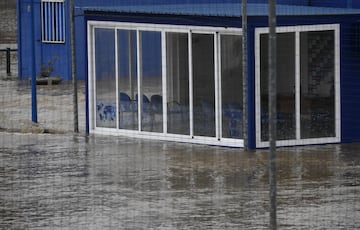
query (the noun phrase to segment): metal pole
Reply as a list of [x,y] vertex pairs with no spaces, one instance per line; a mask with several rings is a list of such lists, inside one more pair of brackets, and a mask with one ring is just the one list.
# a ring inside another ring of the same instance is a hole
[[248,69],[248,61],[247,57],[248,53],[247,46],[247,31],[248,33],[247,24],[247,0],[242,0],[242,67],[243,89],[243,132],[244,146],[244,150],[247,151],[248,149],[248,100],[247,90],[248,84],[247,80],[248,74],[247,67]]
[[78,133],[79,132],[78,121],[78,96],[77,92],[78,88],[77,86],[76,65],[76,58],[75,37],[75,27],[74,6],[74,1],[70,0],[69,5],[70,3],[70,18],[71,38],[71,47],[72,67],[72,73],[73,93],[73,97],[74,127],[74,132]]
[[277,48],[276,39],[276,0],[269,0],[269,60],[268,59],[269,67],[269,119],[269,141],[270,146],[269,167],[269,175],[270,197],[270,229],[274,230],[277,229],[277,218],[276,214],[277,210],[276,197],[277,190],[276,173],[276,133],[277,129],[276,125],[277,103],[276,99],[277,91],[277,63],[276,61],[277,57],[276,52]]
[[11,49],[9,48],[7,48],[6,51],[6,60],[7,66],[6,71],[7,69],[7,75],[10,75],[11,71],[11,67],[10,69],[11,64],[10,53]]
[[34,0],[31,0],[31,28],[32,48],[32,53],[31,76],[31,82],[32,102],[32,122],[36,123],[38,122],[37,115],[37,98],[36,79],[36,69],[35,67],[36,63],[35,59],[36,59],[35,47],[36,43],[35,34],[35,13]]

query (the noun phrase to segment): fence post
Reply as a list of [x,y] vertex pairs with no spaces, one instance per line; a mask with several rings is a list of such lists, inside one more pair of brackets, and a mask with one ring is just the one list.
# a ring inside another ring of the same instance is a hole
[[248,70],[247,72],[248,65],[248,61],[247,57],[248,53],[247,44],[248,39],[247,38],[248,29],[247,20],[247,0],[242,0],[242,27],[243,31],[242,35],[243,39],[242,44],[242,67],[243,89],[243,132],[244,146],[244,150],[247,151],[248,149],[248,89],[247,91],[248,85]]
[[11,50],[12,49],[8,48],[6,50],[6,67],[7,75],[10,75],[11,73],[11,61],[10,57],[11,59],[10,54]]
[[268,61],[269,65],[269,80],[268,78],[269,86],[269,142],[270,146],[269,167],[269,173],[270,195],[270,230],[277,230],[277,204],[276,200],[277,192],[276,167],[276,141],[277,137],[276,135],[277,129],[276,118],[277,110],[276,106],[277,84],[277,59],[276,24],[276,0],[269,0],[269,57]]
[[77,94],[78,86],[77,82],[76,61],[76,53],[75,40],[76,42],[75,35],[75,18],[74,13],[75,15],[74,8],[74,0],[70,0],[69,5],[70,3],[70,18],[71,38],[71,56],[72,62],[71,66],[72,72],[73,94],[73,106],[74,128],[74,132],[77,133],[79,132],[78,117],[78,92]]
[[32,53],[31,74],[31,78],[32,106],[32,120],[34,123],[38,123],[37,110],[37,96],[36,77],[36,61],[35,63],[36,55],[36,51],[35,47],[36,43],[35,34],[35,5],[34,0],[31,0],[30,5],[31,3],[31,39],[32,45],[31,43]]

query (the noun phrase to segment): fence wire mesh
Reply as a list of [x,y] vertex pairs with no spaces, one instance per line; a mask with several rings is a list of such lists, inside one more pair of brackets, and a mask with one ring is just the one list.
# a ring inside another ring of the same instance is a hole
[[[117,1],[75,0],[76,33],[82,53],[77,53],[77,71],[87,73],[88,83],[79,75],[78,90],[79,133],[74,133],[73,83],[64,79],[58,84],[37,85],[37,103],[38,123],[32,123],[31,81],[18,73],[32,68],[18,54],[17,14],[27,14],[30,1],[1,0],[0,5],[0,229],[268,229],[270,225],[269,174],[268,55],[268,0],[248,0],[247,71],[243,71],[241,1],[230,0],[172,1]],[[357,115],[360,111],[359,89],[360,33],[360,5],[357,1],[331,0],[308,1],[294,0],[277,0],[277,124],[276,176],[277,184],[277,228],[282,229],[360,229],[360,123]],[[241,147],[243,138],[243,108],[247,100],[249,145],[254,150],[246,151]],[[38,40],[44,57],[54,55],[48,48],[62,46],[70,50],[70,44],[45,44]],[[247,99],[243,101],[242,72],[247,73]],[[81,33],[86,25],[85,16],[93,21],[85,35]],[[91,134],[86,134],[86,115],[87,111]],[[145,96],[143,100],[136,101],[136,93]],[[125,94],[130,98],[129,103],[121,101]],[[85,102],[87,92],[89,96],[88,107]],[[12,50],[8,59],[7,48]],[[10,74],[7,69],[10,60]]]

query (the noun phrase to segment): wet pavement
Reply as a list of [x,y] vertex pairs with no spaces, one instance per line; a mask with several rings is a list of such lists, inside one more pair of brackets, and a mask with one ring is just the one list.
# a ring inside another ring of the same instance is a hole
[[[244,152],[240,149],[236,149],[133,139],[115,137],[99,136],[40,134],[25,134],[0,132],[0,229],[268,229],[269,218],[268,191],[268,164],[267,151]],[[279,229],[360,229],[360,144],[350,144],[287,148],[278,149],[278,221]]]

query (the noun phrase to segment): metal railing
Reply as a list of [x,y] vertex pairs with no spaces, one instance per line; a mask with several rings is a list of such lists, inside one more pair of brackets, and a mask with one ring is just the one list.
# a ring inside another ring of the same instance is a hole
[[[17,62],[17,55],[11,55],[12,52],[18,52],[18,49],[15,49],[7,48],[5,49],[0,49],[0,60],[1,68],[2,70],[2,65],[5,63],[6,67],[6,71],[7,75],[11,75],[11,64]],[[3,62],[4,58],[5,60],[5,62]],[[5,55],[3,54],[4,52],[5,54]]]

